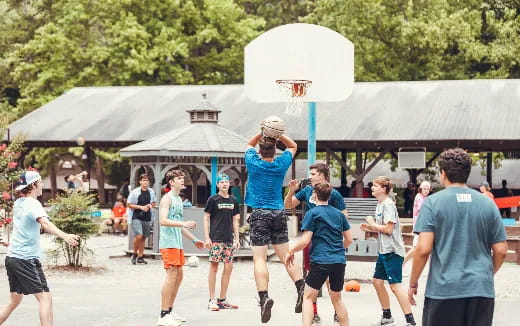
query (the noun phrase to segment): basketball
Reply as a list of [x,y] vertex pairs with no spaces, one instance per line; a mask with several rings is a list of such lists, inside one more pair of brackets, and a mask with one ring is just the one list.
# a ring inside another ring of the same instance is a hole
[[284,121],[280,118],[276,116],[270,116],[268,117],[262,121],[261,126],[263,133],[264,136],[270,137],[276,139],[278,139],[285,131],[285,125]]
[[350,280],[350,281],[345,282],[344,286],[344,290],[347,292],[360,292],[360,285],[358,281],[354,280]]
[[85,143],[85,139],[82,137],[78,137],[76,140],[76,141],[79,146],[83,146]]

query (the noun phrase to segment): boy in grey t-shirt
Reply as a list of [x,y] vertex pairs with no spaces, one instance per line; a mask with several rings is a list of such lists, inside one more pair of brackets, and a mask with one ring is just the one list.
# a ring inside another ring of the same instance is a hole
[[364,231],[374,231],[378,232],[379,244],[379,253],[373,278],[373,284],[378,296],[383,312],[381,319],[375,325],[394,325],[394,319],[391,314],[389,297],[384,282],[387,280],[391,288],[398,301],[405,316],[407,326],[411,326],[416,325],[405,291],[401,286],[402,278],[402,266],[405,254],[404,246],[401,234],[398,213],[394,202],[390,199],[389,194],[391,192],[392,186],[388,177],[381,176],[374,179],[372,189],[372,194],[378,200],[378,204],[376,208],[376,217],[367,217],[367,224],[362,224],[360,228]]
[[507,250],[506,236],[500,213],[492,200],[480,193],[467,187],[466,183],[471,169],[471,158],[464,150],[457,148],[444,151],[439,158],[440,179],[446,188],[426,199],[422,207],[414,229],[419,236],[410,279],[409,300],[411,304],[415,304],[414,294],[417,294],[418,280],[431,253],[430,271],[427,282],[423,312],[423,326],[441,325],[446,326],[492,326],[494,306],[494,291],[493,274],[497,272],[503,263]]

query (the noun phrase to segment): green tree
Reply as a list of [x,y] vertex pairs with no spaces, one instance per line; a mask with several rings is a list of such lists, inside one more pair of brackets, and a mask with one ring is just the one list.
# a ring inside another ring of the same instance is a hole
[[520,6],[518,1],[483,1],[429,0],[417,1],[401,0],[397,1],[369,0],[364,1],[348,0],[318,0],[314,11],[304,21],[322,24],[341,33],[354,43],[356,52],[355,61],[356,81],[424,80],[487,78],[513,78],[518,76],[519,67],[518,56],[520,52]]
[[315,0],[286,0],[282,1],[278,0],[238,0],[235,2],[244,7],[245,11],[249,14],[255,15],[263,18],[266,22],[265,31],[281,25],[300,22],[303,18],[311,13],[314,7]]
[[98,209],[94,196],[85,193],[81,191],[72,191],[65,194],[57,196],[56,199],[49,201],[51,208],[49,212],[49,216],[53,223],[65,233],[80,235],[80,240],[78,246],[70,246],[60,238],[56,237],[54,241],[57,247],[49,252],[50,256],[54,257],[55,261],[61,256],[65,257],[66,265],[74,267],[78,267],[82,266],[84,258],[89,255],[93,254],[92,250],[87,247],[87,241],[91,235],[96,234],[99,227],[97,223],[92,220],[92,213]]
[[52,14],[44,24],[37,28],[30,40],[11,49],[4,55],[13,85],[20,88],[23,98],[19,101],[22,114],[30,111],[48,102],[69,89],[76,86],[186,84],[221,84],[241,82],[243,73],[243,47],[260,33],[264,26],[264,20],[248,14],[232,0],[187,0],[183,1],[169,0],[110,0],[102,1],[80,0],[56,1],[51,7]]

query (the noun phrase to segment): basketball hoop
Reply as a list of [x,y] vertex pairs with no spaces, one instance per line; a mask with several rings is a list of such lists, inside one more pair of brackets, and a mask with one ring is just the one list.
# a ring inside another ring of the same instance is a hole
[[312,81],[308,80],[276,80],[280,90],[284,95],[286,100],[285,105],[286,109],[284,113],[290,116],[297,117],[301,116],[301,113],[306,94],[307,94],[307,89],[312,85]]

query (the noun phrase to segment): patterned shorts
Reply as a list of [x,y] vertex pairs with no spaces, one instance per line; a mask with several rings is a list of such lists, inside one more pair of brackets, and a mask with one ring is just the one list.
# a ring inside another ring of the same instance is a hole
[[232,242],[213,242],[209,252],[209,262],[222,263],[233,263],[234,251],[235,249]]
[[287,243],[289,241],[288,236],[287,218],[284,213],[284,210],[259,209],[255,209],[248,219],[250,226],[250,230],[251,246],[264,246],[270,243],[274,245]]

